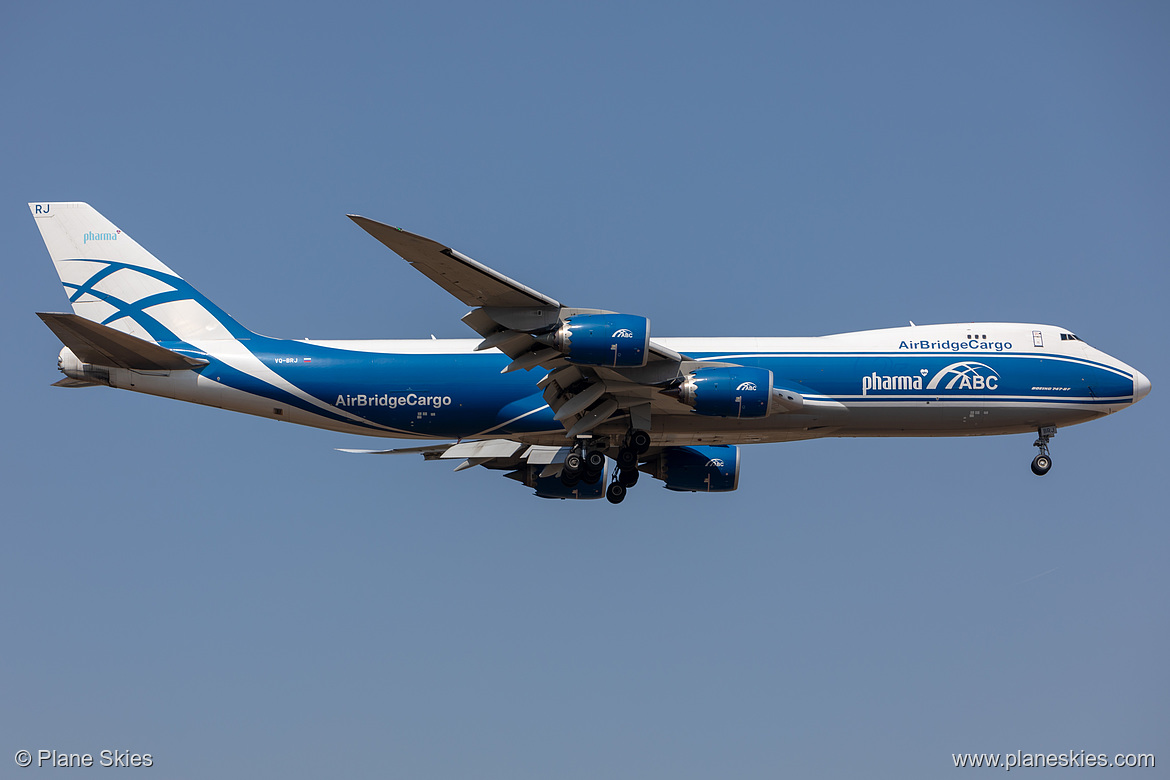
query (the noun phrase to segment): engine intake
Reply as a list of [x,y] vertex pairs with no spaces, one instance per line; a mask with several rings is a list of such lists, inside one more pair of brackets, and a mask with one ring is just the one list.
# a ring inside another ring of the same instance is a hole
[[559,327],[546,342],[564,354],[569,361],[578,364],[628,368],[645,366],[648,358],[650,324],[647,318],[634,315],[618,314],[592,314],[574,316],[562,321]]

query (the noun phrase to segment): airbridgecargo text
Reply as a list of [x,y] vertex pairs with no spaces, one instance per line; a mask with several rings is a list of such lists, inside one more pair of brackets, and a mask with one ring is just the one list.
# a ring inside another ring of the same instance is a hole
[[341,407],[368,407],[372,406],[385,407],[392,409],[402,407],[419,407],[440,408],[453,404],[450,396],[429,396],[412,393],[400,395],[383,394],[369,395],[362,394],[354,395],[339,394],[334,406]]
[[1012,342],[974,340],[954,341],[949,340],[943,341],[901,341],[898,349],[907,350],[948,351],[975,350],[987,350],[999,352],[1012,349]]

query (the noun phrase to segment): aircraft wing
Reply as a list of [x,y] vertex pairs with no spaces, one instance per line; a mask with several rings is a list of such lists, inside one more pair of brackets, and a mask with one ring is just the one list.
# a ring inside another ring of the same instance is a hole
[[594,483],[582,483],[568,488],[560,482],[560,475],[569,447],[530,445],[504,439],[489,439],[384,450],[341,449],[342,452],[358,454],[422,454],[425,460],[460,460],[454,471],[461,471],[477,466],[507,472],[505,476],[535,489],[535,494],[543,498],[572,499],[600,499],[604,494],[606,480],[602,477]]
[[384,450],[339,449],[344,453],[381,455],[390,454],[422,454],[425,460],[462,460],[454,471],[461,471],[476,465],[483,465],[492,469],[513,469],[525,464],[551,466],[550,474],[559,472],[561,463],[569,448],[529,445],[506,439],[488,439],[457,442],[437,443],[432,445]]
[[560,303],[509,278],[444,245],[419,235],[357,215],[347,216],[379,241],[412,264],[418,270],[466,305],[500,307],[545,307],[560,308]]
[[[647,338],[644,365],[621,367],[570,361],[551,336],[566,321],[582,315],[621,315],[602,309],[568,308],[552,297],[536,291],[436,241],[360,216],[348,215],[357,224],[465,304],[476,307],[462,320],[484,338],[476,350],[497,349],[512,359],[502,372],[542,368],[548,373],[538,384],[556,419],[564,425],[568,440],[589,433],[606,423],[621,421],[624,425],[609,425],[610,431],[650,430],[653,414],[689,414],[689,409],[660,391],[675,385],[689,372],[700,366],[711,368],[728,364],[695,361]],[[468,462],[482,459],[472,456]]]
[[[563,308],[557,300],[515,281],[461,253],[434,240],[358,215],[347,216],[379,241],[412,264],[418,270],[466,305],[488,309],[485,315],[464,320],[484,336],[483,329],[495,334],[504,323],[497,323],[493,313],[511,321],[520,313],[530,319],[520,327],[538,322],[552,324]],[[678,354],[657,344],[652,347],[663,358],[678,359]],[[612,313],[597,309],[571,309],[572,313]],[[501,347],[507,339],[497,338],[482,348]]]

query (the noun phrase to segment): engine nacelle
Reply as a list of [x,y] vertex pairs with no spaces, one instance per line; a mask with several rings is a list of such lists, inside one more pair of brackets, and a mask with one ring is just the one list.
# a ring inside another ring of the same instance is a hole
[[664,482],[667,489],[684,492],[733,492],[738,486],[740,456],[738,446],[687,446],[683,447],[668,447],[639,469]]
[[542,498],[557,499],[599,499],[604,497],[607,483],[606,476],[604,472],[596,483],[590,484],[583,480],[573,487],[566,487],[558,475],[543,477],[538,476],[545,466],[527,465],[507,475],[535,489],[535,495]]
[[678,399],[700,415],[741,418],[752,418],[765,417],[772,411],[773,393],[773,376],[771,370],[745,366],[700,368],[688,374],[678,389]]
[[561,322],[559,329],[552,334],[551,345],[564,354],[569,361],[578,364],[628,368],[645,366],[648,358],[650,324],[647,318],[634,315],[618,314],[591,314],[573,316]]

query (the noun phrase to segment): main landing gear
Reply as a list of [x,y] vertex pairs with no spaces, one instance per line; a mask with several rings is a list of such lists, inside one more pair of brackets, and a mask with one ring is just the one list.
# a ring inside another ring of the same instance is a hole
[[623,446],[619,449],[616,457],[617,467],[614,473],[613,480],[606,490],[606,498],[610,503],[617,504],[623,501],[629,488],[635,486],[639,477],[637,466],[641,455],[649,449],[651,441],[649,435],[646,431],[634,429],[630,431]]
[[1038,476],[1042,476],[1048,473],[1052,465],[1052,461],[1049,452],[1048,445],[1051,438],[1057,434],[1057,427],[1041,427],[1038,432],[1039,436],[1033,446],[1039,448],[1039,453],[1033,460],[1031,464],[1031,469],[1034,474]]
[[578,444],[566,455],[561,473],[562,483],[567,487],[575,487],[579,482],[584,481],[589,484],[596,484],[603,474],[606,460],[604,453],[600,450],[594,449],[589,449],[584,440]]
[[[606,499],[615,504],[624,500],[627,491],[637,483],[639,476],[637,468],[640,457],[649,449],[651,441],[649,434],[641,430],[631,430],[615,457],[617,467],[613,473],[613,479],[606,491]],[[590,448],[588,438],[581,438],[565,457],[561,472],[561,482],[568,487],[573,487],[582,481],[595,485],[604,473],[606,457],[602,449]]]

